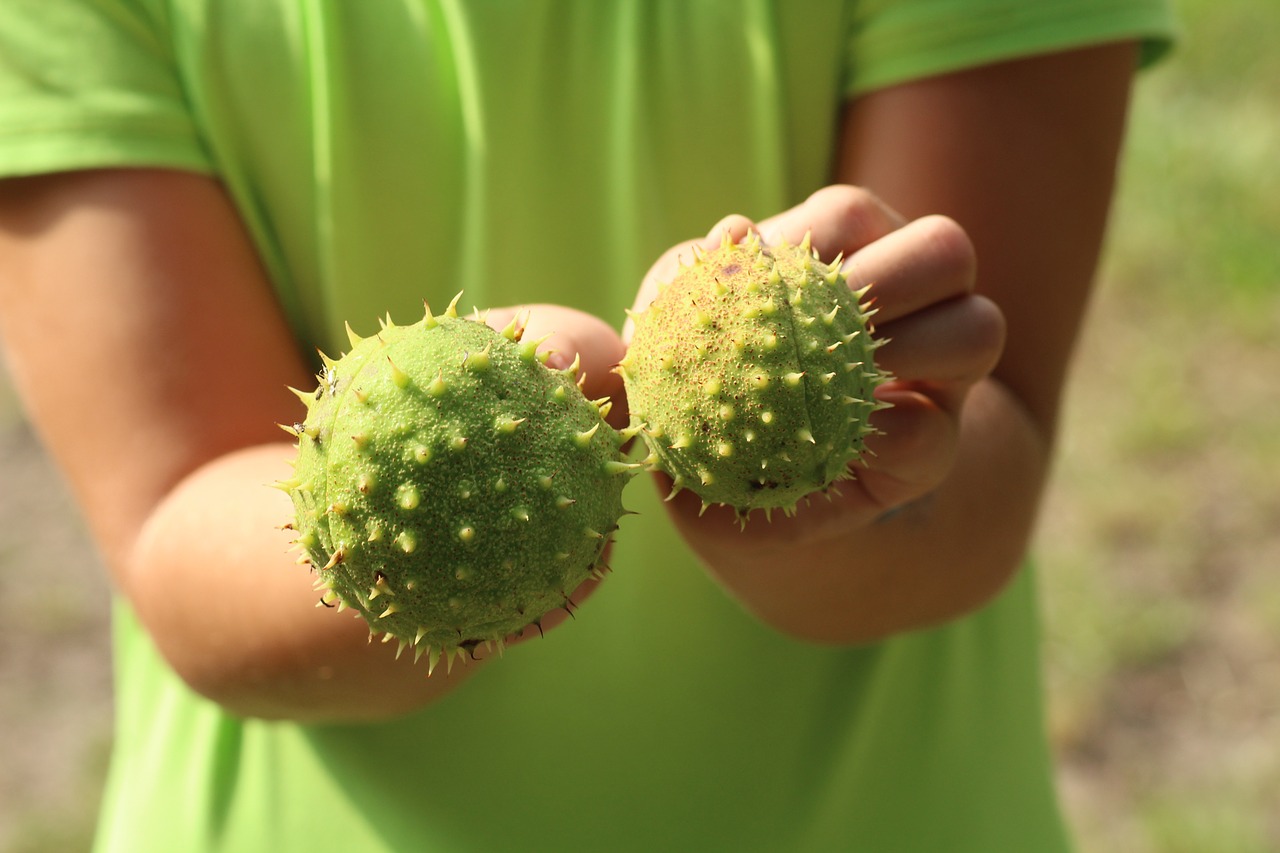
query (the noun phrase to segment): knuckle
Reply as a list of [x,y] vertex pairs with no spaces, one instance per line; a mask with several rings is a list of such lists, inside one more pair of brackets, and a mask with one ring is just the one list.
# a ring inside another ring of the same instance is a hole
[[732,213],[719,220],[710,230],[707,235],[707,239],[717,239],[727,233],[731,239],[737,240],[745,237],[748,232],[755,227],[755,222],[743,214]]
[[883,204],[875,195],[865,188],[849,185],[835,185],[820,189],[809,197],[812,203],[829,212],[843,230],[853,230],[864,234],[871,224],[884,220]]
[[921,231],[939,262],[956,271],[957,275],[968,282],[968,289],[971,290],[976,279],[977,261],[976,249],[966,230],[957,222],[948,216],[935,214],[921,218],[916,225]]
[[964,362],[970,366],[967,378],[975,382],[990,374],[999,361],[1004,349],[1007,332],[1007,324],[1004,314],[994,302],[982,296],[972,296],[967,299],[965,323],[967,331]]
[[844,184],[827,186],[817,190],[808,197],[804,206],[812,223],[825,222],[838,238],[842,247],[849,249],[863,246],[889,233],[898,226],[893,213],[874,193],[862,187]]

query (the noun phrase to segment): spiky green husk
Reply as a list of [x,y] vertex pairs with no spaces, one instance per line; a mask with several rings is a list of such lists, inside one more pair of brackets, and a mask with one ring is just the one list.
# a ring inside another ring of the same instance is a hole
[[641,421],[653,464],[673,477],[676,491],[689,487],[707,504],[723,504],[737,509],[742,520],[753,509],[794,511],[800,500],[849,476],[849,465],[863,454],[876,387],[886,378],[872,359],[877,346],[868,329],[869,311],[863,308],[840,270],[840,263],[824,264],[808,245],[765,247],[754,234],[741,243],[724,242],[719,248],[697,255],[635,320],[634,337],[619,371],[624,377],[631,414]]
[[603,570],[602,556],[623,512],[620,495],[634,471],[619,451],[625,438],[604,422],[608,401],[587,401],[575,381],[576,369],[552,371],[516,321],[500,334],[481,322],[456,316],[456,299],[447,312],[405,327],[387,323],[377,335],[363,339],[351,334],[352,349],[340,360],[326,358],[314,393],[297,392],[309,408],[304,422],[286,428],[300,438],[294,477],[281,485],[293,497],[297,543],[317,572],[322,605],[356,609],[375,632],[411,645],[433,665],[485,644],[498,645],[556,608],[572,607],[569,596],[582,581]]

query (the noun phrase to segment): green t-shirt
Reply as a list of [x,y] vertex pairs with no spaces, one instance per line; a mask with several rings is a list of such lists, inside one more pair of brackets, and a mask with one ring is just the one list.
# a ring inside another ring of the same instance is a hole
[[[666,248],[733,212],[765,217],[829,182],[839,105],[850,94],[984,62],[1118,38],[1143,37],[1150,59],[1171,35],[1161,0],[772,0],[462,2],[458,0],[8,0],[0,14],[0,175],[119,165],[167,166],[216,174],[231,190],[301,342],[339,352],[343,320],[367,334],[385,312],[405,323],[464,289],[464,308],[541,301],[569,304],[619,322],[646,267]],[[1042,725],[1034,587],[1029,569],[983,611],[945,626],[858,648],[820,648],[787,639],[752,620],[705,575],[668,525],[655,493],[642,478],[632,485],[608,580],[568,626],[510,650],[455,693],[425,710],[390,724],[311,726],[237,719],[190,692],[165,666],[124,604],[116,612],[118,731],[97,849],[102,853],[377,851],[1038,851],[1066,849]]]

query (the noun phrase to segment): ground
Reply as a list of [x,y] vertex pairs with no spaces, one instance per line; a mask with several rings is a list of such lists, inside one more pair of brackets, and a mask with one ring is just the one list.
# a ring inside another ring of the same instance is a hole
[[63,486],[28,428],[18,419],[0,373],[0,627],[0,775],[0,851],[10,853],[68,853],[85,850],[98,802],[111,738],[112,714],[107,582]]

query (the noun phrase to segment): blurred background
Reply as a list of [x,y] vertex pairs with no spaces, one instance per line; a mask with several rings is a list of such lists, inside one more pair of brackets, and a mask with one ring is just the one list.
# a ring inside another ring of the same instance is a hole
[[[1083,853],[1280,853],[1280,327],[1280,50],[1280,3],[1177,0],[1185,34],[1177,52],[1139,82],[1112,238],[1070,394],[1064,437],[1036,548],[1048,633],[1046,648],[1051,733],[1059,761],[1061,791]],[[62,486],[24,422],[0,364],[0,853],[78,853],[88,848],[111,740],[108,591],[99,565]]]

